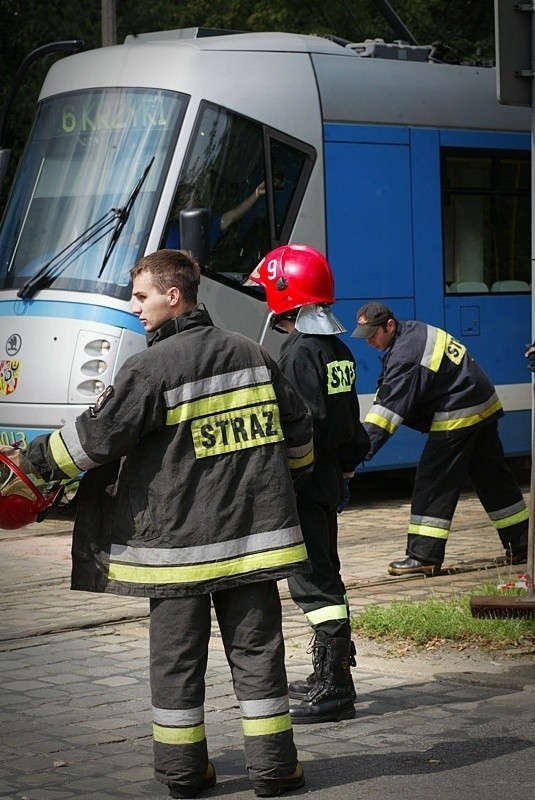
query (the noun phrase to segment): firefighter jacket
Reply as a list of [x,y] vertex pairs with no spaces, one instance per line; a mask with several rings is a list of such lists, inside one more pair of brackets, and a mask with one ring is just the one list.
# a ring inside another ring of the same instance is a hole
[[129,358],[95,406],[61,429],[29,443],[29,460],[59,479],[87,471],[81,482],[74,530],[72,588],[156,598],[202,594],[260,580],[277,579],[310,569],[297,515],[290,470],[309,468],[313,460],[312,425],[308,410],[267,352],[244,336],[216,328],[203,306],[163,324],[150,340],[148,349]]
[[359,401],[355,390],[356,370],[354,358],[348,347],[335,335],[306,334],[295,330],[286,337],[280,351],[279,366],[284,374],[305,400],[311,410],[314,423],[314,447],[316,464],[326,459],[337,458],[344,473],[352,472],[363,459],[369,449],[369,439],[360,419]]
[[429,433],[430,438],[438,439],[462,435],[503,415],[503,409],[490,379],[468,352],[466,347],[444,330],[413,320],[398,322],[395,335],[389,348],[383,357],[383,366],[373,404],[366,416],[364,424],[370,436],[371,446],[366,459],[370,459],[395,432],[401,424]]

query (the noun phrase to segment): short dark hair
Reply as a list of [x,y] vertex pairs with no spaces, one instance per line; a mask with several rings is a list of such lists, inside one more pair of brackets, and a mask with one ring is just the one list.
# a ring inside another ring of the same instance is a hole
[[197,303],[197,295],[201,274],[200,266],[191,254],[187,251],[171,249],[163,249],[154,252],[140,259],[130,271],[132,281],[142,273],[149,272],[154,285],[162,294],[172,287],[177,287],[181,292],[184,302],[194,305]]

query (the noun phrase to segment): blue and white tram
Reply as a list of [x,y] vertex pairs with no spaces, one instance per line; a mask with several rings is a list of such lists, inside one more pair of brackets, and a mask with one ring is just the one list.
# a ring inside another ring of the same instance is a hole
[[[24,442],[64,424],[93,402],[128,356],[145,346],[143,330],[130,310],[129,270],[140,256],[164,246],[176,246],[178,212],[193,205],[207,207],[211,216],[212,256],[204,271],[200,294],[218,325],[239,330],[264,344],[276,355],[280,338],[267,327],[267,308],[257,292],[241,283],[267,250],[284,242],[304,242],[326,252],[336,275],[337,315],[352,331],[356,309],[368,299],[382,299],[402,318],[416,318],[446,328],[464,342],[493,378],[507,413],[501,429],[508,456],[530,452],[530,383],[522,346],[530,340],[530,110],[498,105],[493,69],[437,64],[427,59],[428,49],[397,45],[342,45],[321,38],[280,33],[238,34],[198,37],[190,30],[129,36],[122,45],[79,53],[55,63],[44,82],[32,131],[16,174],[0,230],[0,442]],[[417,461],[422,442],[416,433],[402,430],[377,457],[374,468],[410,466]],[[379,368],[376,353],[347,334],[358,363],[358,388],[364,412],[372,400]],[[220,223],[228,209],[241,209],[229,226]]]

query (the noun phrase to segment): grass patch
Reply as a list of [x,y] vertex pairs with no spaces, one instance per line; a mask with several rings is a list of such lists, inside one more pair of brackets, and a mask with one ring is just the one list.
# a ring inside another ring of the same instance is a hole
[[499,648],[530,644],[535,645],[535,619],[517,619],[513,618],[485,619],[472,617],[469,603],[471,595],[484,596],[496,595],[509,596],[526,594],[522,589],[498,590],[492,585],[484,585],[469,593],[450,598],[431,597],[421,601],[401,600],[385,605],[366,606],[358,615],[353,615],[351,621],[353,630],[368,638],[390,641],[406,640],[417,645],[426,645],[431,642],[444,641],[463,643],[475,643],[484,647]]

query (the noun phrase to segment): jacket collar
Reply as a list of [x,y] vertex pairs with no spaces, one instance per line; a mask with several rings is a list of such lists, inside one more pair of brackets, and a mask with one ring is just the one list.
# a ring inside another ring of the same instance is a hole
[[155,331],[149,332],[146,336],[147,346],[149,347],[171,336],[196,327],[209,326],[213,326],[213,322],[205,306],[201,304],[197,306],[192,310],[166,321]]

